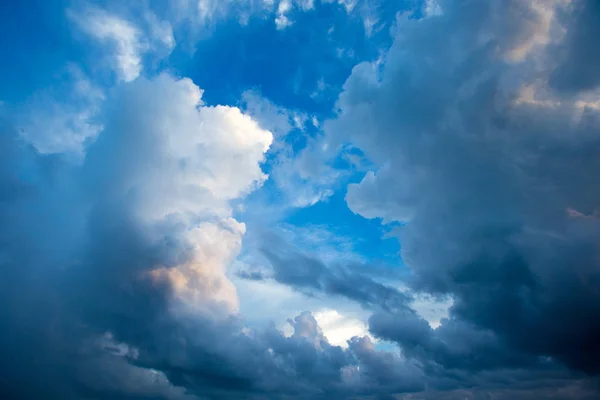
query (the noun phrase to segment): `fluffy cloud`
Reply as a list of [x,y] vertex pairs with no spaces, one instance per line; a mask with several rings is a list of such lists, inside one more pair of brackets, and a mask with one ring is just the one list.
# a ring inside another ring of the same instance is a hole
[[[10,325],[16,334],[7,336],[6,345],[49,354],[34,371],[36,385],[9,388],[17,393],[34,395],[45,369],[65,362],[65,372],[80,365],[96,365],[96,357],[108,357],[107,364],[118,363],[87,342],[96,335],[108,332],[118,341],[140,350],[126,358],[144,358],[143,348],[160,330],[159,316],[220,315],[224,318],[237,310],[237,293],[226,275],[226,267],[238,252],[245,227],[231,217],[230,200],[244,195],[262,183],[265,178],[259,165],[272,140],[271,134],[235,108],[202,106],[202,91],[187,79],[176,80],[166,74],[151,80],[141,79],[117,89],[104,105],[101,134],[88,150],[82,166],[63,163],[59,155],[45,156],[17,141],[17,133],[8,125],[3,126],[2,193],[11,194],[2,199],[2,263],[7,275],[3,296],[5,304],[21,305],[28,317],[9,310],[2,311],[3,333]],[[29,343],[18,336],[25,329],[35,336],[42,334],[56,350],[28,348]],[[76,351],[80,347],[92,355],[65,360],[60,351]],[[48,392],[64,393],[61,387],[50,385]],[[64,377],[59,377],[57,386],[65,384]],[[141,343],[139,334],[148,331]],[[8,289],[18,284],[21,290]],[[22,372],[16,367],[13,375]],[[52,328],[58,336],[48,333]]]
[[338,101],[339,117],[325,124],[330,143],[353,143],[380,167],[347,189],[348,207],[363,216],[403,224],[398,233],[404,259],[413,272],[412,287],[420,292],[453,297],[449,318],[433,331],[402,312],[375,312],[369,323],[374,335],[397,342],[407,355],[432,366],[468,370],[491,370],[502,376],[507,369],[527,367],[535,381],[538,370],[551,375],[566,367],[575,375],[599,373],[598,346],[594,343],[600,327],[592,316],[599,312],[600,298],[593,287],[598,278],[597,247],[599,230],[594,218],[574,218],[570,208],[591,216],[600,201],[596,180],[598,165],[594,158],[599,146],[596,76],[589,67],[595,62],[577,56],[597,44],[590,33],[595,29],[595,2],[535,1],[436,1],[438,11],[422,19],[399,18],[396,38],[382,65],[364,63],[356,66]]
[[152,274],[155,279],[165,278],[171,282],[176,293],[184,299],[201,305],[212,298],[224,303],[232,312],[238,308],[235,289],[226,277],[224,269],[239,251],[245,226],[231,218],[229,201],[244,195],[261,184],[266,177],[259,165],[272,140],[272,133],[260,129],[256,123],[237,109],[223,106],[210,107],[203,106],[201,100],[202,91],[187,79],[175,80],[167,75],[162,75],[151,81],[142,79],[123,88],[118,98],[111,103],[105,129],[87,155],[85,170],[93,179],[92,198],[96,201],[101,198],[128,208],[132,217],[149,229],[164,228],[164,223],[181,225],[180,240],[184,238],[189,244],[186,248],[189,259],[177,268],[166,267],[153,270]]
[[314,317],[321,328],[328,342],[334,345],[345,347],[350,339],[357,337],[363,337],[368,336],[368,329],[365,323],[360,320],[340,314],[338,311],[330,309],[325,309],[314,313]]

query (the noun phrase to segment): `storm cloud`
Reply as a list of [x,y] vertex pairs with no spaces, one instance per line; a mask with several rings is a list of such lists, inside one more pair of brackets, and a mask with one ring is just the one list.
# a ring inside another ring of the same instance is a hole
[[591,377],[599,372],[599,308],[598,222],[597,155],[600,150],[596,80],[594,70],[596,2],[529,1],[440,1],[441,14],[418,20],[399,17],[397,38],[382,65],[363,64],[356,67],[339,99],[340,117],[326,127],[332,143],[353,143],[380,167],[368,173],[360,183],[350,185],[346,197],[350,209],[368,218],[381,218],[384,223],[399,222],[404,225],[397,230],[403,258],[413,273],[411,283],[414,290],[453,297],[450,315],[437,330],[410,336],[403,315],[376,313],[369,322],[372,334],[398,343],[409,355],[448,369],[503,370],[510,368],[545,369],[554,364]]

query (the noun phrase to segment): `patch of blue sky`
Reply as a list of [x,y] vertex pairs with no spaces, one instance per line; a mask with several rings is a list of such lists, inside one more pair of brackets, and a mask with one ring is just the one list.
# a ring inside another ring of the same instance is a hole
[[4,1],[0,15],[0,51],[5,57],[0,64],[0,101],[13,104],[23,102],[34,92],[51,85],[55,85],[60,77],[56,75],[65,67],[65,60],[80,60],[83,56],[84,50],[73,43],[72,34],[72,29],[65,17],[66,0],[47,1],[43,0],[33,0],[29,1]]
[[[196,44],[193,57],[183,48],[175,51],[171,56],[170,62],[182,75],[191,77],[195,83],[206,90],[205,100],[210,104],[234,104],[239,100],[241,93],[249,89],[258,89],[266,98],[284,107],[301,109],[308,113],[323,117],[331,114],[336,96],[354,66],[360,61],[377,59],[381,51],[391,44],[390,26],[395,19],[396,12],[402,8],[402,2],[391,2],[396,4],[382,6],[377,10],[379,22],[369,38],[366,34],[363,15],[357,11],[350,13],[349,19],[345,9],[336,4],[321,4],[309,11],[293,10],[288,17],[294,22],[284,29],[278,30],[272,18],[259,14],[249,19],[245,25],[233,16],[217,24],[209,40],[201,40]],[[321,92],[329,92],[321,96]]]
[[[182,71],[182,75],[189,76],[201,87],[206,89],[205,100],[210,104],[236,104],[245,90],[252,89],[279,106],[317,116],[321,120],[332,116],[335,100],[351,70],[359,61],[374,61],[391,42],[390,30],[402,5],[388,3],[377,10],[379,20],[368,38],[365,31],[364,17],[357,12],[353,18],[348,18],[344,9],[333,4],[323,4],[312,11],[292,13],[289,18],[295,22],[283,30],[278,30],[272,20],[257,16],[244,25],[233,19],[225,21],[217,26],[210,39],[197,44],[194,57]],[[307,207],[292,207],[285,211],[281,222],[303,229],[314,227],[327,230],[339,237],[357,238],[356,232],[361,232],[360,240],[352,239],[351,250],[368,263],[384,264],[391,267],[402,267],[398,239],[385,237],[391,227],[382,225],[380,220],[368,220],[353,213],[348,209],[345,199],[346,183],[360,181],[368,164],[358,167],[352,157],[365,162],[359,150],[349,149],[332,161],[332,167],[345,173],[344,179],[338,179],[332,187],[333,195]],[[258,203],[284,206],[289,200],[274,180],[270,179],[246,200],[247,204]],[[287,148],[296,154],[306,147],[308,139],[319,135],[319,129],[308,122],[303,129],[292,129],[283,139]],[[269,152],[263,170],[271,174],[278,156],[277,152]],[[302,243],[304,250],[318,252],[318,244]],[[339,241],[340,251],[350,251],[346,242]],[[238,216],[243,220],[253,218],[245,212]],[[186,56],[175,53],[170,59]]]
[[[393,268],[400,268],[404,266],[400,258],[400,246],[396,238],[387,237],[390,227],[382,226],[380,220],[369,220],[353,213],[347,206],[345,200],[345,192],[341,190],[335,193],[326,200],[317,203],[310,207],[296,209],[285,218],[286,223],[299,227],[315,225],[325,227],[337,236],[353,238],[352,247],[353,251],[366,261]],[[355,233],[360,232],[360,236]]]

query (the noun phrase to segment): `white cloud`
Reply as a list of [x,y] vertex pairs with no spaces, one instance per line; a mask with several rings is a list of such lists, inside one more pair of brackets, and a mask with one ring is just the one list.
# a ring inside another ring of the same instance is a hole
[[261,127],[270,131],[274,134],[275,140],[274,146],[278,150],[283,144],[281,140],[294,128],[293,125],[294,112],[273,103],[267,99],[261,96],[259,92],[252,90],[247,90],[242,95],[241,104],[244,111],[257,120]]
[[314,0],[296,0],[297,5],[302,9],[302,10],[307,11],[314,9]]
[[363,24],[365,31],[366,36],[368,37],[372,36],[374,29],[374,27],[378,24],[379,20],[377,17],[371,16],[365,16],[363,20]]
[[89,9],[81,14],[69,13],[69,16],[74,20],[81,30],[100,42],[111,46],[113,53],[113,67],[118,71],[120,78],[126,81],[130,81],[138,77],[142,70],[142,64],[141,55],[145,50],[145,46],[141,41],[141,33],[138,28],[129,22],[117,16],[109,14],[103,10],[97,9]]
[[340,175],[340,173],[321,163],[321,161],[312,149],[308,148],[303,150],[299,155],[289,155],[283,154],[274,162],[275,167],[271,173],[271,177],[276,183],[281,191],[286,195],[289,206],[302,208],[311,206],[330,197],[333,193],[332,187],[335,183]]
[[291,0],[281,0],[278,6],[276,19],[275,20],[276,27],[280,30],[292,25],[292,23],[289,19],[286,14],[290,12],[292,8]]
[[[145,134],[136,139],[137,145],[145,144],[160,157],[161,168],[148,170],[139,165],[126,164],[125,168],[137,168],[129,171],[142,181],[130,183],[140,185],[148,195],[138,209],[141,214],[161,218],[175,212],[189,212],[198,213],[206,211],[208,199],[220,209],[225,202],[239,197],[252,190],[266,179],[259,165],[272,140],[272,134],[260,128],[256,122],[235,107],[221,106],[210,107],[201,105],[202,91],[187,78],[176,80],[164,74],[151,81],[145,80],[126,89],[122,105],[123,109],[131,112],[130,119]],[[162,193],[157,197],[151,193]]]
[[292,333],[288,321],[290,317],[307,310],[315,310],[314,315],[322,329],[325,336],[331,344],[347,347],[346,341],[354,336],[369,336],[366,322],[370,313],[359,305],[341,298],[328,297],[308,296],[293,289],[289,286],[272,281],[256,281],[237,278],[232,278],[238,291],[241,313],[250,326],[262,326],[273,323],[288,336]]
[[334,2],[344,7],[347,13],[348,12],[349,13],[353,11],[356,6],[358,2],[358,0],[322,0],[323,3],[334,3]]
[[218,10],[219,5],[227,3],[227,1],[218,2],[210,0],[197,0],[197,6],[198,12],[201,19],[212,19],[215,14]]
[[426,16],[432,16],[441,15],[443,11],[442,10],[438,0],[425,0],[424,7],[424,12]]
[[172,17],[171,22],[175,24],[185,24],[196,39],[198,35],[209,34],[218,22],[227,19],[237,20],[241,25],[246,25],[251,18],[256,17],[268,19],[272,18],[277,30],[283,30],[294,24],[294,14],[315,10],[320,3],[334,3],[343,8],[349,13],[358,5],[357,0],[322,0],[318,2],[314,0],[171,0],[169,4],[170,13]]
[[145,11],[145,19],[138,24],[123,17],[98,8],[88,8],[80,12],[71,10],[67,12],[68,17],[77,25],[79,29],[108,49],[111,66],[117,73],[120,80],[127,82],[135,79],[143,72],[143,58],[144,54],[152,52],[169,54],[175,46],[175,41],[170,23],[160,20],[150,11]]
[[176,43],[173,32],[173,29],[171,25],[168,21],[160,20],[155,14],[148,11],[145,15],[145,20],[148,26],[149,33],[152,38],[164,46],[169,52],[175,47]]
[[261,169],[260,164],[272,140],[272,134],[260,128],[257,123],[236,108],[223,106],[211,107],[204,106],[201,99],[202,91],[188,79],[176,79],[164,74],[152,80],[142,78],[121,87],[107,106],[105,128],[89,153],[86,166],[96,174],[97,196],[111,202],[126,203],[139,223],[146,227],[148,232],[156,232],[158,241],[166,227],[174,226],[186,249],[187,258],[183,261],[175,260],[175,264],[156,269],[150,274],[156,279],[169,281],[173,287],[177,298],[185,306],[182,310],[211,312],[215,309],[236,312],[239,307],[235,288],[226,276],[227,268],[239,251],[246,226],[232,218],[230,201],[240,198],[260,185],[266,178]]
[[275,4],[275,0],[173,0],[168,3],[169,11],[171,15],[171,22],[177,25],[182,24],[186,25],[188,29],[187,33],[193,37],[182,38],[185,40],[196,40],[198,34],[202,35],[210,32],[214,28],[216,23],[228,18],[235,19],[242,25],[246,24],[251,16],[258,15],[269,15],[276,11]]
[[367,324],[359,318],[349,315],[344,315],[333,309],[322,309],[313,314],[329,343],[343,347],[347,347],[347,341],[354,337],[360,337],[369,336]]
[[101,124],[94,119],[104,98],[103,91],[96,87],[80,69],[72,64],[65,69],[68,83],[56,87],[48,88],[33,95],[22,108],[16,111],[16,122],[24,139],[33,145],[42,154],[61,153],[70,153],[81,159],[84,155],[84,145],[86,141],[94,138],[102,128]]

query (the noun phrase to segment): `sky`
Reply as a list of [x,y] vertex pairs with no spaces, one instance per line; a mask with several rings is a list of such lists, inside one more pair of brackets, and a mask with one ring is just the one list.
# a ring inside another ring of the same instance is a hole
[[0,397],[9,399],[302,400],[467,400],[600,399],[600,87],[600,3],[595,0],[139,0],[24,0],[0,2],[0,221]]

